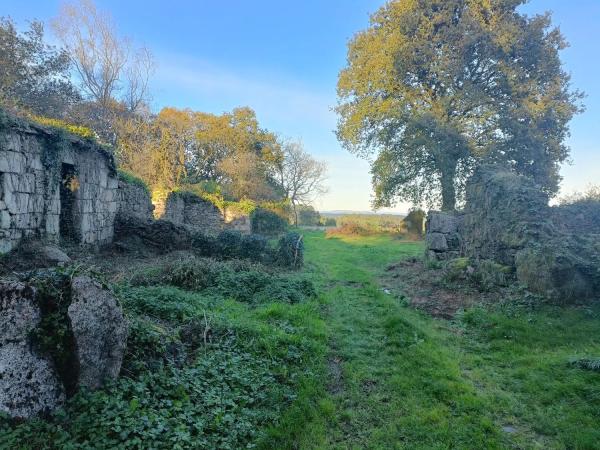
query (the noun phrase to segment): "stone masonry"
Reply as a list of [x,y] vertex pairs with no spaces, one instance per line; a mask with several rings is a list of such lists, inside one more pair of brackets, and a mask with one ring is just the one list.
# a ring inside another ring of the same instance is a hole
[[[3,119],[0,130],[0,252],[7,252],[14,248],[24,236],[32,236],[55,242],[67,235],[79,244],[103,244],[111,242],[113,235],[113,225],[118,206],[118,182],[112,155],[99,145],[73,135],[64,134],[38,125],[9,117]],[[68,228],[61,229],[61,224],[68,224]]]
[[194,194],[186,192],[171,192],[168,197],[166,203],[165,212],[162,219],[170,221],[178,225],[182,225],[197,228],[207,234],[216,234],[225,228],[225,222],[222,213],[216,206],[209,202]]
[[460,227],[462,222],[462,218],[459,214],[450,212],[429,211],[426,224],[426,235],[427,257],[436,260],[441,260],[459,257],[461,253],[462,239],[460,232]]
[[122,180],[119,180],[118,184],[119,204],[118,214],[121,216],[135,217],[140,219],[149,220],[153,219],[154,204],[153,206],[150,195],[148,191],[145,187]]

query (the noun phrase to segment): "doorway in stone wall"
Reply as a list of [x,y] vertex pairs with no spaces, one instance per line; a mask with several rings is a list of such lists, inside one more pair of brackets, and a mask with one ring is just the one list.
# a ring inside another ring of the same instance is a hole
[[79,184],[74,165],[63,163],[61,167],[60,198],[60,205],[59,228],[61,239],[73,242],[78,242],[80,237],[79,235],[78,216],[76,209],[76,192],[79,188]]

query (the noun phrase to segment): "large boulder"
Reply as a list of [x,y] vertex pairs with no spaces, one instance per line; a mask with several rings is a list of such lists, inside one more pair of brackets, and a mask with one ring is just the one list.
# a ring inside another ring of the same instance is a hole
[[46,260],[53,265],[60,264],[65,264],[71,261],[71,258],[63,251],[59,248],[53,245],[47,245],[42,248],[42,253]]
[[137,253],[148,254],[149,252],[160,253],[165,253],[176,250],[186,250],[191,248],[191,237],[192,233],[184,226],[176,224],[168,220],[144,220],[137,217],[129,216],[118,216],[115,225],[115,247],[128,253]]
[[0,347],[0,411],[17,418],[28,418],[54,410],[65,402],[65,391],[51,361],[34,353],[25,343],[9,343]]
[[35,289],[28,285],[18,282],[10,281],[0,282],[0,345],[4,346],[9,343],[20,343],[26,341],[29,335],[41,320],[41,313],[35,299],[36,293]]
[[99,388],[105,380],[117,378],[119,373],[126,345],[128,330],[127,323],[122,311],[113,294],[98,282],[87,276],[78,276],[73,279],[71,288],[72,294],[72,301],[68,309],[68,314],[76,344],[76,349],[79,362],[79,386],[84,386],[90,388]]
[[31,345],[30,336],[43,318],[36,300],[36,290],[26,284],[10,281],[0,282],[0,410],[12,417],[27,418],[53,410],[65,401],[65,392],[59,377],[50,359],[36,353]]

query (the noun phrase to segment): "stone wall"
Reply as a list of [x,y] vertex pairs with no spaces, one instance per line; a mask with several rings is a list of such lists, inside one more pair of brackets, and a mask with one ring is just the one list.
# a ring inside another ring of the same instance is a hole
[[[65,235],[65,230],[61,228],[61,209],[63,214],[63,224],[69,224],[69,234],[76,242],[84,244],[103,244],[112,241],[114,219],[118,208],[117,181],[113,157],[103,148],[87,140],[3,115],[0,126],[0,252],[6,252],[14,248],[24,236],[34,236],[54,241]],[[61,192],[66,192],[70,190],[70,206],[69,215],[61,202]],[[70,173],[68,183],[63,181],[65,173]]]
[[517,280],[531,291],[563,301],[577,301],[589,298],[598,298],[600,290],[600,235],[598,231],[599,224],[593,213],[598,213],[598,205],[569,205],[551,208],[548,204],[548,197],[530,178],[516,174],[504,168],[492,166],[484,166],[477,169],[467,184],[465,208],[459,213],[430,212],[427,224],[427,256],[437,259],[448,259],[464,256],[477,260],[489,260],[511,269]]
[[251,234],[251,223],[249,215],[245,213],[239,211],[235,211],[230,209],[226,209],[223,215],[225,223],[227,228],[236,230],[242,233],[247,234]]
[[125,181],[126,180],[119,180],[118,185],[118,189],[119,207],[118,212],[119,216],[126,216],[140,218],[138,219],[152,220],[153,218],[154,205],[152,203],[149,191],[143,186]]
[[435,211],[429,211],[426,224],[426,234],[425,238],[428,258],[436,260],[442,260],[460,257],[462,251],[463,239],[460,232],[460,228],[463,220],[462,215],[458,213]]
[[197,228],[207,234],[215,234],[221,231],[225,227],[225,223],[221,212],[215,205],[191,193],[185,192],[171,192],[167,198],[164,216],[163,214],[162,219],[170,221],[178,225],[182,225]]

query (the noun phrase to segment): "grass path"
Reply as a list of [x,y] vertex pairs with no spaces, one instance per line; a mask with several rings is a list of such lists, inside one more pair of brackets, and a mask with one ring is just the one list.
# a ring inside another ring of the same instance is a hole
[[[567,312],[564,327],[565,339],[549,335],[547,344],[539,335],[548,317],[541,311],[539,317],[514,318],[475,311],[465,315],[481,332],[471,332],[460,325],[427,317],[406,306],[401,297],[384,293],[377,281],[388,263],[423,253],[421,244],[394,240],[384,237],[325,239],[321,233],[306,233],[308,270],[314,272],[323,289],[322,305],[329,332],[327,363],[322,364],[320,375],[300,395],[300,406],[290,412],[284,423],[288,442],[281,441],[276,448],[327,449],[544,448],[599,448],[597,424],[600,403],[598,375],[576,372],[564,363],[566,355],[574,352],[573,342],[577,341],[581,350],[600,350],[595,334],[600,330],[598,311],[588,320],[578,312]],[[528,339],[548,353],[532,356]],[[512,342],[503,333],[524,339]],[[581,333],[566,329],[582,325]],[[554,367],[546,361],[552,351]],[[560,369],[556,367],[556,358],[561,358]]]
[[440,351],[436,336],[421,325],[422,319],[392,296],[382,291],[377,279],[388,263],[401,259],[422,254],[421,243],[393,241],[385,237],[349,239],[321,239],[311,236],[307,240],[307,257],[318,267],[329,286],[326,294],[327,318],[331,330],[329,366],[341,365],[341,377],[329,391],[329,400],[332,405],[332,416],[327,425],[322,448],[386,448],[433,448],[441,443],[469,444],[473,448],[481,448],[494,443],[499,438],[471,387],[460,379],[458,364],[447,352]]

